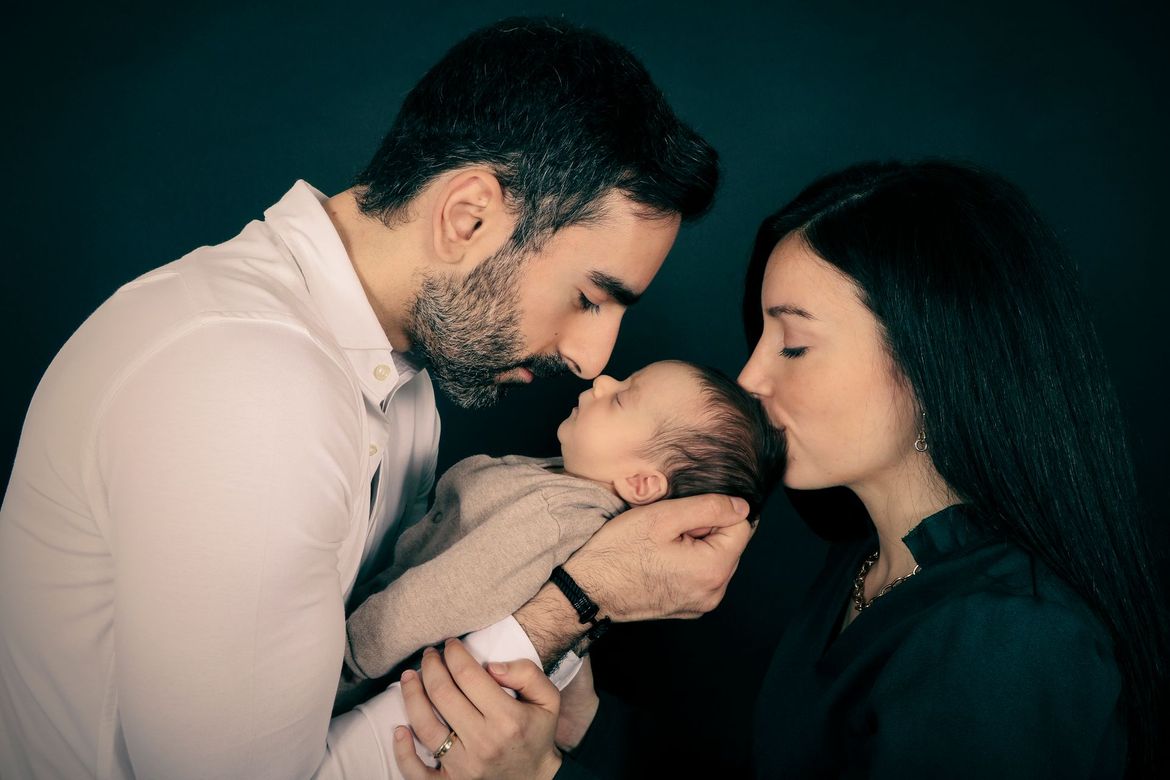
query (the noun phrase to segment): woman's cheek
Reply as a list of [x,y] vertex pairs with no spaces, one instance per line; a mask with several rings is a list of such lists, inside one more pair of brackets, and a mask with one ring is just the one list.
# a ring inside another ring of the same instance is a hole
[[775,398],[768,400],[764,405],[764,409],[768,417],[770,422],[775,428],[783,430],[787,427],[784,417],[781,411],[781,407]]
[[790,378],[776,391],[773,401],[776,417],[781,427],[807,428],[816,429],[818,417],[824,416],[819,408],[825,403],[824,399],[816,399],[816,388],[809,388],[805,380]]

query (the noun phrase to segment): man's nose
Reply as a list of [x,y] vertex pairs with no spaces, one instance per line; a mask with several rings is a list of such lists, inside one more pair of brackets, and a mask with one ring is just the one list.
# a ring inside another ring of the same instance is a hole
[[620,318],[614,318],[612,322],[593,322],[573,333],[560,344],[559,351],[572,371],[578,376],[584,379],[593,379],[601,374],[611,357],[620,325]]

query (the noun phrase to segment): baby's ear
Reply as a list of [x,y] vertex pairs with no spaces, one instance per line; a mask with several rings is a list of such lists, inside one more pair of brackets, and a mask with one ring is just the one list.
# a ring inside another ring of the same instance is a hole
[[615,480],[615,487],[619,495],[624,501],[632,506],[648,504],[658,500],[667,494],[668,486],[668,480],[662,472],[654,470]]

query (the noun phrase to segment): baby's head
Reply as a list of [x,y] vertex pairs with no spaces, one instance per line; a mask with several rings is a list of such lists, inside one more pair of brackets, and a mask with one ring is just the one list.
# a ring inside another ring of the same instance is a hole
[[566,472],[612,485],[620,497],[633,506],[662,499],[709,493],[741,496],[749,502],[755,515],[782,473],[786,457],[783,436],[770,423],[760,404],[728,377],[715,370],[680,361],[664,361],[648,365],[621,382],[603,374],[579,398],[579,403],[557,429]]

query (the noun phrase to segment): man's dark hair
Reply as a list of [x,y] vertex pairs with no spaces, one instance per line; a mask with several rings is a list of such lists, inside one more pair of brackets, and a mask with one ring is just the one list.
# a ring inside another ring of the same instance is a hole
[[710,207],[719,178],[717,154],[707,142],[678,119],[642,64],[626,48],[603,36],[557,19],[507,19],[474,33],[454,46],[407,95],[396,119],[369,165],[356,177],[361,211],[389,223],[402,218],[406,207],[437,175],[469,165],[486,165],[493,170],[518,218],[513,244],[529,249],[561,228],[597,217],[599,200],[617,189],[655,217],[679,214],[684,221],[698,217]]
[[773,426],[761,404],[725,374],[710,367],[684,362],[696,375],[701,385],[704,414],[699,423],[668,421],[656,434],[643,454],[651,461],[661,465],[669,483],[665,499],[710,493],[741,497],[748,501],[753,516],[757,516],[768,496],[783,474],[786,461],[786,448],[783,434]]

